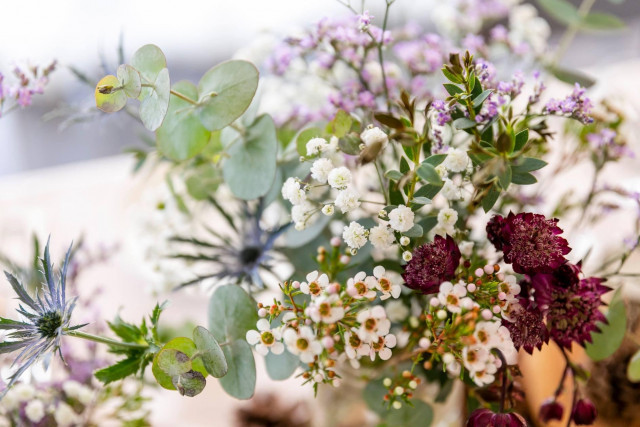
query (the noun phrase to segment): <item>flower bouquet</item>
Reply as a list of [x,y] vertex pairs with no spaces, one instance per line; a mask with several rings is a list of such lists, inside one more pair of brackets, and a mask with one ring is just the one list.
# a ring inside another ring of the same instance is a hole
[[[0,318],[0,329],[8,331],[0,352],[15,354],[15,369],[4,393],[37,361],[60,351],[69,336],[101,343],[118,356],[117,362],[94,373],[104,385],[150,372],[159,386],[190,398],[202,392],[210,375],[234,398],[251,399],[257,384],[255,357],[264,357],[268,375],[277,381],[295,376],[303,388],[338,389],[347,381],[361,383],[362,398],[383,425],[432,425],[434,399],[445,400],[454,383],[460,384],[467,404],[460,417],[469,426],[523,426],[532,421],[564,420],[577,425],[591,424],[598,414],[585,386],[590,366],[570,353],[583,346],[594,361],[612,356],[624,338],[626,313],[620,290],[611,298],[608,292],[619,286],[623,267],[638,244],[639,218],[632,220],[627,244],[601,263],[574,252],[564,230],[589,227],[599,220],[598,208],[623,209],[608,196],[639,205],[638,193],[602,182],[604,166],[632,156],[625,137],[625,112],[606,99],[597,102],[587,96],[588,76],[558,67],[558,58],[577,31],[599,25],[611,30],[621,24],[615,17],[589,11],[593,1],[579,9],[558,0],[540,1],[541,6],[568,25],[568,38],[552,55],[547,45],[549,27],[533,6],[498,0],[454,1],[433,10],[441,26],[430,32],[412,24],[390,30],[388,23],[394,0],[385,0],[380,20],[347,2],[348,16],[322,20],[313,28],[271,45],[266,54],[249,49],[207,71],[197,83],[172,80],[163,51],[155,45],[146,45],[94,86],[97,109],[110,113],[125,109],[155,136],[154,146],[136,152],[139,167],[165,167],[171,205],[157,205],[163,215],[175,209],[190,226],[162,233],[164,251],[154,260],[181,272],[169,287],[180,290],[197,284],[211,291],[207,325],[165,340],[157,329],[163,303],[137,325],[119,320],[108,324],[115,338],[92,334],[73,321],[74,300],[66,295],[68,255],[56,275],[46,246],[42,263],[45,282],[32,295],[11,272],[6,277],[20,300],[19,319]],[[524,406],[519,361],[545,346],[558,346],[566,364],[555,393],[533,413]],[[586,196],[577,199],[568,192],[555,204],[545,198],[564,169],[585,161],[592,166],[593,181]],[[628,381],[640,380],[638,352],[628,363]],[[549,97],[546,86],[569,80],[560,97]],[[574,21],[556,11],[557,2],[575,15]],[[561,157],[554,155],[561,144],[573,144]],[[430,384],[439,384],[437,396],[429,396]],[[568,407],[558,399],[570,395]]]

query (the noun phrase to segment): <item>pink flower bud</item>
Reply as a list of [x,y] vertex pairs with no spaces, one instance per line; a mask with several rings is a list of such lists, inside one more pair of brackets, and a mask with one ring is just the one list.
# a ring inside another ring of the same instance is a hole
[[340,258],[340,263],[345,264],[345,265],[349,263],[351,259],[350,257],[346,255],[342,255]]
[[484,272],[482,268],[479,268],[475,270],[475,275],[478,277],[482,277],[484,273]]
[[337,247],[341,246],[342,242],[342,240],[338,237],[333,237],[330,241],[331,246],[336,247]]
[[490,320],[493,316],[492,312],[490,310],[486,309],[484,309],[481,314],[482,314],[482,318],[485,320]]
[[260,318],[266,317],[267,313],[267,310],[265,308],[261,308],[258,310],[258,314]]
[[295,281],[292,283],[292,287],[295,289],[299,289],[300,287],[300,283],[299,281]]
[[469,283],[467,286],[468,293],[469,292],[475,292],[477,288],[475,284],[473,283]]
[[539,412],[539,416],[540,420],[546,423],[552,420],[562,420],[564,410],[562,405],[558,402],[553,397],[544,401],[540,408]]

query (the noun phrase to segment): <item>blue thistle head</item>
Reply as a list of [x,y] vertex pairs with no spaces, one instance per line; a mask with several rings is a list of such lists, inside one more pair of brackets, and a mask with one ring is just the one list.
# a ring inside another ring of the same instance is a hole
[[62,359],[60,345],[61,337],[69,330],[77,329],[83,325],[70,327],[70,318],[75,305],[76,298],[66,300],[66,276],[71,254],[71,245],[67,252],[62,266],[59,271],[56,279],[50,257],[49,248],[48,240],[44,253],[44,258],[41,259],[42,271],[45,280],[33,298],[20,281],[13,275],[5,271],[5,275],[20,302],[17,312],[23,317],[23,321],[14,320],[0,317],[0,329],[9,331],[4,340],[0,344],[0,354],[20,351],[13,361],[12,366],[19,366],[10,378],[8,385],[0,395],[0,400],[6,392],[25,371],[38,360],[44,358],[47,365],[51,355],[57,351]]

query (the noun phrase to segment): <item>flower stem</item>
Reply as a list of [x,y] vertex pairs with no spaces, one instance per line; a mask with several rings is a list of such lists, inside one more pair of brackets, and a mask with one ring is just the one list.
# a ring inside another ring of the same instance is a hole
[[500,350],[496,350],[497,354],[500,359],[502,363],[503,376],[502,381],[501,390],[500,405],[499,412],[502,413],[504,412],[505,406],[507,386],[507,364],[506,360],[504,356]]
[[125,342],[123,342],[108,338],[79,331],[75,330],[66,330],[65,335],[76,337],[100,343],[109,345],[109,346],[125,348],[132,349],[139,349],[143,350],[148,348],[148,345]]
[[583,0],[578,9],[577,15],[578,13],[579,20],[570,24],[563,35],[555,52],[552,61],[552,65],[557,65],[559,61],[564,55],[575,37],[579,29],[580,21],[586,17],[593,6],[596,0]]

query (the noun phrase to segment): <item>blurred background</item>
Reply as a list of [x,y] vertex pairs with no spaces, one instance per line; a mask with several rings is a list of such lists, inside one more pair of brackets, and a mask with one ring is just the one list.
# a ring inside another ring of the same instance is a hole
[[[68,0],[53,2],[23,0],[3,3],[0,30],[0,70],[8,74],[15,64],[46,64],[55,59],[59,65],[43,95],[35,97],[32,107],[0,118],[0,253],[25,262],[30,251],[30,234],[53,235],[52,251],[59,256],[69,242],[84,234],[90,247],[121,247],[108,261],[90,270],[82,282],[101,286],[100,304],[102,317],[110,319],[119,311],[123,317],[135,321],[150,310],[156,299],[148,293],[148,276],[138,268],[131,231],[138,226],[133,211],[151,182],[162,183],[162,175],[146,172],[132,176],[134,158],[122,152],[129,148],[142,146],[146,130],[123,113],[118,116],[88,113],[94,105],[93,88],[79,80],[69,66],[96,82],[106,72],[115,74],[120,45],[126,60],[139,46],[149,43],[157,44],[165,53],[173,82],[183,79],[196,81],[210,66],[227,59],[263,34],[285,35],[313,24],[323,17],[351,14],[344,6],[332,0],[222,1],[182,0],[178,2],[113,0],[107,3]],[[593,34],[579,34],[564,57],[562,64],[604,79],[604,84],[625,91],[623,76],[638,76],[640,69],[640,0],[615,1],[597,0],[594,10],[611,12],[625,21],[627,28],[616,32]],[[197,399],[178,399],[174,393],[155,390],[152,419],[155,425],[229,425],[238,402],[226,396],[214,380]],[[182,322],[206,323],[206,301],[197,291],[169,295],[172,302],[163,321],[167,324]],[[398,0],[391,17],[391,27],[413,20],[427,28],[433,24],[431,11],[440,0],[412,1]],[[300,388],[298,378],[276,384],[267,382],[262,368],[259,390],[274,390],[292,403],[312,397],[310,388]],[[368,8],[374,16],[382,16],[382,0],[370,0]],[[552,26],[551,45],[555,44],[564,30],[549,19]],[[10,304],[0,285],[0,314]],[[216,420],[202,419],[204,409],[207,413],[216,414]]]

